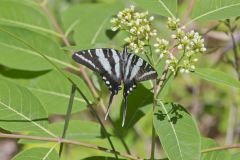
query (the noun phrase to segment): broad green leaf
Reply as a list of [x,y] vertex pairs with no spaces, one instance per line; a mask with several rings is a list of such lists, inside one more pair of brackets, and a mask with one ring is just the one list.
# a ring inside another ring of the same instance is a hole
[[12,160],[59,160],[59,157],[57,152],[55,148],[30,148],[32,149],[28,149],[23,151],[19,153],[15,156],[14,156]]
[[232,155],[231,160],[239,160],[240,158],[240,153],[236,153]]
[[[67,128],[65,139],[77,140],[82,141],[87,141],[100,138],[104,138],[102,136],[102,132],[100,124],[94,122],[82,120],[70,120],[69,123],[68,130]],[[64,122],[57,122],[49,124],[49,130],[57,136],[61,138],[64,127]],[[43,143],[43,141],[37,140],[28,140],[23,139],[17,143],[24,144],[30,144]],[[50,136],[45,133],[42,132],[41,134],[37,133],[34,133],[30,135],[36,136],[40,136],[45,137]]]
[[150,12],[164,16],[169,17],[175,17],[175,16],[177,12],[177,0],[147,0],[131,0],[135,3],[144,9],[148,10]]
[[[101,128],[100,124],[94,122],[78,120],[70,120],[66,135],[66,139],[81,140],[85,140],[89,139],[100,138],[101,136]],[[64,123],[62,122],[58,122],[49,125],[49,129],[54,133],[60,137],[61,137],[63,129]]]
[[0,86],[1,90],[0,95],[0,127],[6,130],[12,131],[15,132],[45,132],[51,136],[55,136],[54,134],[47,129],[48,125],[48,119],[47,114],[44,108],[41,103],[30,91],[23,87],[14,84],[14,83],[0,79]]
[[164,104],[161,101],[158,107],[155,109],[153,122],[156,132],[159,137],[164,150],[169,160],[200,160],[200,149],[201,143],[200,138],[200,134],[194,121],[190,114],[181,106],[177,104],[172,103],[168,103]]
[[92,103],[94,101],[94,97],[93,97],[92,93],[87,85],[82,78],[74,74],[67,74],[70,79],[75,83],[73,84],[76,84],[78,88],[82,91],[90,103]]
[[110,20],[113,16],[115,14],[121,9],[122,4],[119,2],[114,2],[116,3],[104,4],[103,3],[97,4],[82,4],[73,6],[68,9],[63,13],[62,18],[63,24],[66,31],[67,32],[71,32],[68,30],[73,30],[74,32],[74,39],[77,45],[86,48],[94,47],[97,44],[105,43],[109,42],[109,39],[106,34],[106,29],[110,29],[111,23],[110,25]]
[[39,31],[43,33],[51,34],[59,37],[61,35],[50,29],[52,29],[52,27],[48,19],[48,18],[40,7],[40,5],[21,0],[22,1],[16,0],[0,0],[0,24],[3,24],[25,28],[32,30]]
[[198,0],[195,5],[192,15],[192,21],[202,20],[200,21],[209,20],[218,20],[227,19],[232,17],[236,17],[240,15],[240,11],[239,13],[240,7],[240,1],[238,0]]
[[201,140],[202,144],[202,148],[201,146],[203,152],[201,156],[201,160],[230,160],[231,158],[231,157],[228,151],[224,150],[218,151],[204,152],[204,150],[208,150],[207,149],[219,146],[213,139],[206,138],[202,138]]
[[[38,97],[47,110],[48,114],[66,114],[67,109],[69,101],[71,89],[71,83],[57,71],[52,71],[42,76],[30,80],[28,85],[27,86],[28,89]],[[73,106],[72,113],[82,111],[80,110],[86,109],[86,103],[82,97],[77,93],[76,94],[74,100]],[[78,85],[83,91],[87,96],[87,98],[88,98],[92,97],[88,87],[86,85],[84,81],[80,78],[78,78]]]
[[[66,114],[67,109],[69,101],[71,88],[71,84],[65,77],[55,70],[46,72],[40,72],[26,71],[16,70],[8,68],[3,68],[0,72],[4,78],[8,78],[8,79],[28,88],[32,93],[38,97],[46,109],[49,115],[54,114]],[[82,111],[80,110],[86,109],[86,103],[82,97],[77,93],[76,94],[74,100],[73,106],[72,113]],[[86,84],[81,78],[71,75],[71,77],[76,77],[76,83],[90,101],[93,101],[93,98],[88,86]]]
[[240,82],[228,74],[224,73],[224,72],[213,69],[207,68],[197,68],[194,73],[194,75],[200,76],[199,77],[209,81],[221,84],[227,85],[231,87],[233,87],[240,88]]
[[[4,65],[9,67],[14,68],[25,70],[30,70],[35,71],[51,69],[54,67],[48,63],[40,54],[35,51],[36,50],[40,52],[46,56],[60,67],[69,67],[74,68],[68,62],[68,58],[57,43],[48,37],[38,33],[24,29],[20,28],[5,26],[0,25],[0,48],[1,52],[0,55],[0,63]],[[23,41],[29,45],[34,48],[34,50],[30,48],[23,43]]]

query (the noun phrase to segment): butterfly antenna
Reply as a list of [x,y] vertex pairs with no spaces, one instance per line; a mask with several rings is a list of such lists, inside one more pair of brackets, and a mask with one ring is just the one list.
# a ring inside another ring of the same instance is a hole
[[110,96],[109,103],[105,117],[105,121],[107,119],[110,109],[111,104],[115,93],[113,91]]
[[125,123],[126,114],[127,108],[127,96],[124,96],[124,108],[123,113],[122,126],[123,127]]

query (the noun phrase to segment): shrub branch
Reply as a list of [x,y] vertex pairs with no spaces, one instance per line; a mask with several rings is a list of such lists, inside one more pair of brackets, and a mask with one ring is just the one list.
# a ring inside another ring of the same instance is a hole
[[77,141],[61,138],[53,138],[49,137],[35,136],[26,135],[14,134],[10,134],[0,133],[0,138],[20,139],[40,140],[42,141],[55,142],[69,144],[71,144],[81,146],[83,147],[97,150],[118,155],[125,158],[136,160],[141,160],[141,158],[129,154],[123,153],[116,151],[103,147],[92,144],[87,143],[83,142]]

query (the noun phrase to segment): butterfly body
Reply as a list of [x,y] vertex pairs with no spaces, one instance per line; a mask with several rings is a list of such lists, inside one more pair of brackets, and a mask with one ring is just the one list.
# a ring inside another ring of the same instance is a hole
[[75,52],[72,57],[75,61],[86,66],[93,71],[98,72],[107,86],[111,93],[108,107],[105,119],[107,118],[112,100],[114,95],[118,94],[118,91],[121,90],[121,82],[123,82],[124,86],[123,96],[124,100],[124,105],[123,120],[122,125],[124,125],[126,113],[127,99],[128,94],[134,90],[137,86],[138,82],[157,78],[157,73],[150,64],[138,56],[134,54],[128,52],[127,47],[125,46],[122,53],[114,49],[106,48],[92,49]]

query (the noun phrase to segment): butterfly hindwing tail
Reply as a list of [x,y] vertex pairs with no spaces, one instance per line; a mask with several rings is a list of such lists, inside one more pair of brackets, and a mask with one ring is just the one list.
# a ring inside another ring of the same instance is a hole
[[109,99],[109,103],[107,109],[105,116],[105,121],[107,119],[110,109],[111,104],[114,96],[115,94],[116,93],[112,92]]

